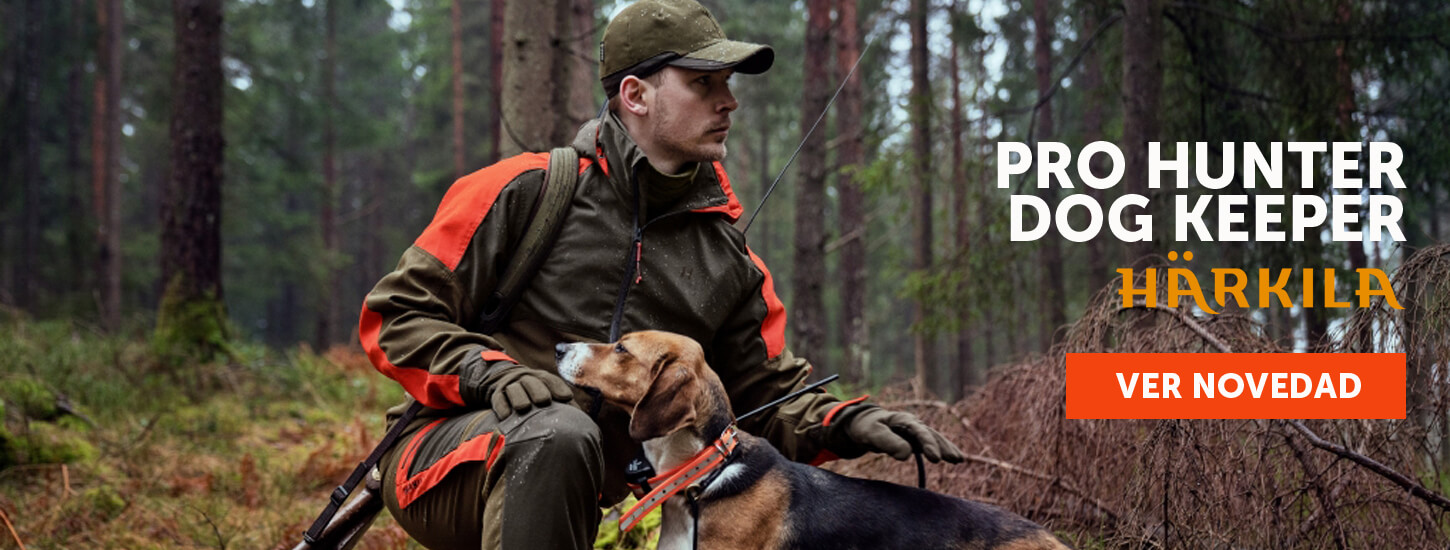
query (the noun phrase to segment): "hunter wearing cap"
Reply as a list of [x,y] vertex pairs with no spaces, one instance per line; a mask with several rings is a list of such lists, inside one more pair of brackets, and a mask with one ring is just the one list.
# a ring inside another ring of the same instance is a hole
[[[731,73],[760,74],[774,63],[771,47],[728,40],[712,15],[694,0],[640,0],[623,9],[604,30],[600,77],[610,101],[607,114],[582,126],[572,144],[581,157],[578,185],[556,239],[500,331],[484,335],[470,330],[512,257],[543,185],[548,154],[526,152],[459,179],[446,194],[433,221],[366,298],[360,321],[360,339],[375,366],[426,407],[380,462],[384,503],[408,534],[429,548],[582,549],[591,547],[604,507],[620,502],[628,493],[623,471],[640,447],[627,436],[628,412],[596,405],[587,393],[577,392],[556,375],[553,347],[560,342],[609,340],[612,328],[622,333],[656,328],[684,334],[700,342],[725,386],[735,411],[749,411],[804,385],[811,368],[785,346],[785,311],[774,291],[771,276],[734,224],[742,212],[722,165],[732,113],[739,105],[730,90]],[[912,443],[892,431],[896,426],[920,443],[928,459],[961,461],[960,451],[913,416],[855,400],[842,402],[823,392],[807,392],[739,426],[768,440],[790,459],[805,462],[883,452],[905,459]]]

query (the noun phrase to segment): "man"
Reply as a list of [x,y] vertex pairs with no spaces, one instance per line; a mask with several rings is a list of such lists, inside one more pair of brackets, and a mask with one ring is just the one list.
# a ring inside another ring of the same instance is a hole
[[[664,329],[697,339],[725,384],[735,410],[745,412],[802,386],[811,368],[784,347],[785,315],[769,274],[732,224],[742,212],[722,167],[732,112],[739,106],[728,85],[732,73],[758,74],[770,68],[774,54],[770,47],[727,40],[709,11],[692,0],[641,0],[624,9],[604,30],[600,77],[610,98],[610,113],[583,126],[572,144],[582,157],[579,185],[555,243],[502,329],[489,336],[469,331],[512,258],[539,194],[547,155],[522,154],[460,179],[446,194],[432,223],[367,297],[360,321],[361,340],[374,364],[427,407],[382,461],[384,503],[406,531],[429,548],[589,549],[600,519],[600,507],[619,502],[627,495],[623,466],[639,452],[627,433],[628,412],[600,406],[556,377],[552,351],[558,342],[607,341],[614,335],[645,329]],[[741,428],[768,439],[792,460],[810,461],[880,452],[907,459],[911,442],[892,431],[894,427],[921,444],[928,459],[961,461],[961,452],[914,417],[854,400],[843,402],[822,392],[808,393],[741,424]]]

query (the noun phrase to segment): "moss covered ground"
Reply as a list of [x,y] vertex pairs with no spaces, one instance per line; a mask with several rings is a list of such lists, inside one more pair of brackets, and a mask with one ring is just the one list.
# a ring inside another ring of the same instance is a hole
[[[156,357],[146,328],[111,337],[73,323],[0,320],[0,394],[5,422],[0,434],[0,509],[9,525],[0,523],[0,548],[15,548],[20,541],[29,549],[291,548],[323,504],[331,488],[343,480],[382,434],[385,408],[402,400],[399,386],[377,374],[358,350],[340,347],[320,354],[304,347],[280,351],[234,342],[227,362],[170,367]],[[609,519],[601,526],[598,548],[651,548],[658,517],[623,538]],[[377,550],[419,548],[384,513],[359,547]]]

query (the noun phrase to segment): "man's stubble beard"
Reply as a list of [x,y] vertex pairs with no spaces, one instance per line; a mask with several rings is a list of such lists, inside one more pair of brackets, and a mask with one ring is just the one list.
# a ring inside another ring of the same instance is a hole
[[698,135],[692,135],[685,131],[675,130],[670,130],[671,126],[676,126],[674,113],[666,108],[660,110],[651,130],[654,134],[657,145],[665,153],[680,159],[684,162],[708,162],[723,161],[728,153],[728,149],[724,141],[714,144],[702,144],[697,141]]

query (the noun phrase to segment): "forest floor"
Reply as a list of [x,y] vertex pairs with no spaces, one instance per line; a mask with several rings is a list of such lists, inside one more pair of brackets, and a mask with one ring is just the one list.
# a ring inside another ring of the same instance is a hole
[[[166,548],[291,549],[322,507],[329,493],[371,449],[383,430],[383,412],[402,397],[400,387],[376,373],[360,350],[340,347],[317,354],[305,345],[281,352],[250,344],[235,345],[229,362],[171,368],[159,364],[150,349],[145,328],[115,338],[73,323],[0,318],[0,390],[5,420],[0,439],[0,549],[120,548],[137,550]],[[623,538],[614,521],[622,507],[606,513],[595,548],[623,549],[652,548],[658,535],[658,511]],[[835,465],[856,475],[912,483],[916,472],[909,462],[870,458]],[[368,550],[420,548],[384,513],[357,548]],[[930,402],[928,409],[946,409],[946,404]]]
[[[244,344],[235,347],[232,362],[171,369],[156,363],[143,330],[123,337],[106,337],[91,329],[67,323],[15,321],[0,322],[0,397],[6,405],[0,475],[0,508],[6,523],[0,527],[0,548],[115,548],[119,549],[184,548],[250,549],[291,548],[324,504],[330,489],[341,481],[372,446],[383,429],[383,410],[402,399],[397,385],[377,375],[362,354],[341,348],[318,355],[304,346],[282,353]],[[363,548],[417,548],[385,514],[374,527]]]
[[[320,354],[303,345],[282,353],[249,344],[234,345],[231,362],[170,369],[158,363],[141,328],[121,337],[104,336],[93,328],[70,323],[21,321],[13,316],[0,319],[0,404],[4,419],[0,441],[0,549],[160,549],[164,548],[291,549],[320,511],[329,492],[364,458],[384,429],[383,411],[403,398],[400,387],[376,373],[361,350],[339,347]],[[658,528],[658,511],[625,538],[618,533],[615,513],[607,510],[596,548],[653,548]],[[384,512],[358,547],[362,550],[421,549]]]

